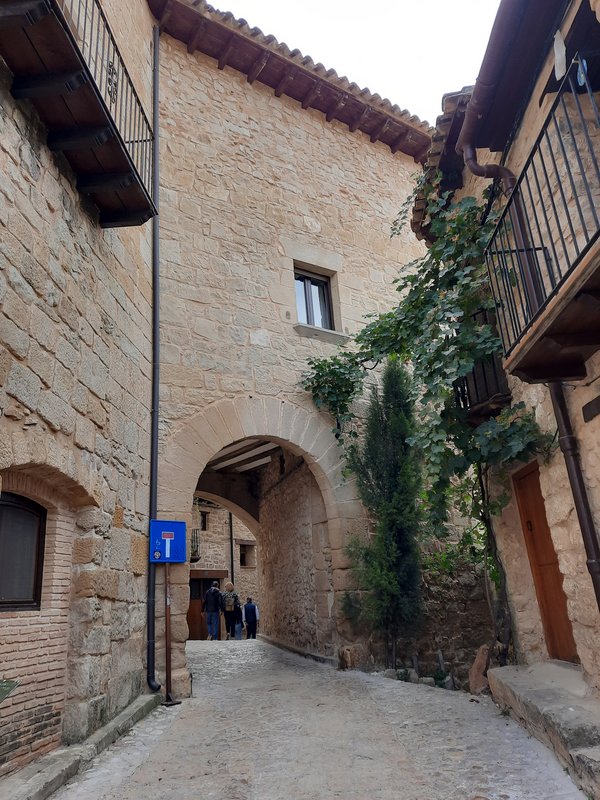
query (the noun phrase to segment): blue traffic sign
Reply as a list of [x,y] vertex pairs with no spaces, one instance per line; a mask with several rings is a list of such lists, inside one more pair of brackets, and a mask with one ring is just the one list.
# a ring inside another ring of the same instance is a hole
[[149,553],[150,561],[156,563],[182,563],[186,561],[186,523],[182,521],[162,520],[150,520],[150,542]]

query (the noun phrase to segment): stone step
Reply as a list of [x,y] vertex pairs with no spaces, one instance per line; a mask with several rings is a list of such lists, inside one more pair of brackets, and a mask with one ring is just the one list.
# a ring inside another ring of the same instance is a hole
[[578,785],[595,798],[600,798],[600,701],[591,695],[578,666],[564,662],[550,661],[530,666],[511,666],[488,670],[488,678],[494,701],[507,710],[535,737],[553,749],[561,763],[567,768]]

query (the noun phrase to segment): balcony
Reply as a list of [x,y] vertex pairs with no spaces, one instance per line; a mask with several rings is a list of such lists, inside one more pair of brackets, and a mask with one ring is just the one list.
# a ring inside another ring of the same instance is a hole
[[577,380],[586,377],[586,360],[600,348],[600,248],[598,244],[600,229],[600,117],[598,105],[600,84],[600,56],[596,54],[576,57],[557,93],[548,116],[519,177],[516,187],[502,211],[498,224],[485,254],[496,305],[497,322],[505,353],[505,369],[526,381]]
[[[486,359],[476,361],[471,373],[454,383],[455,398],[458,406],[467,412],[467,418],[470,424],[477,426],[491,417],[497,416],[502,409],[510,405],[511,401],[511,395],[499,355],[494,355]],[[495,325],[495,321],[490,316],[487,311],[481,311],[473,316],[477,323]]]
[[141,225],[157,213],[153,201],[153,133],[98,0],[1,0],[0,5],[0,52],[14,76],[11,90],[14,97],[31,101],[48,130],[48,145],[51,150],[63,152],[76,173],[78,191],[91,197],[99,210],[99,222],[102,227]]

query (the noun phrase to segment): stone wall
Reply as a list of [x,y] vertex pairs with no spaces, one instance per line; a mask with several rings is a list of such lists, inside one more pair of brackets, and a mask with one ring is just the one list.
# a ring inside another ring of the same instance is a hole
[[334,651],[333,588],[331,562],[331,549],[329,545],[325,507],[320,491],[308,467],[302,458],[286,454],[283,475],[277,462],[270,465],[262,476],[260,518],[260,553],[259,584],[262,601],[261,610],[261,632],[278,641],[287,643],[306,651],[331,655]]
[[55,746],[59,739],[78,741],[124,707],[142,690],[148,495],[150,376],[150,286],[148,229],[101,231],[94,209],[75,191],[75,177],[64,160],[50,153],[36,115],[26,103],[15,103],[9,92],[10,74],[0,65],[0,477],[5,491],[16,491],[48,508],[42,603],[39,611],[0,613],[0,660],[3,677],[21,679],[22,684],[1,707],[3,740],[0,759],[13,759],[0,765],[0,775]]
[[[271,89],[227,67],[219,71],[215,61],[201,54],[189,55],[184,45],[164,35],[161,44],[162,183],[161,204],[162,273],[161,332],[161,515],[180,518],[190,514],[191,497],[205,464],[219,449],[250,435],[275,440],[304,458],[319,487],[326,508],[334,594],[351,583],[344,548],[352,528],[365,528],[365,515],[352,483],[344,481],[340,453],[330,432],[333,423],[317,411],[298,384],[308,358],[331,354],[347,334],[356,331],[367,313],[387,310],[397,302],[393,282],[402,266],[424,251],[409,232],[390,240],[390,225],[413,185],[414,161],[337,122],[327,123],[324,116],[284,96],[275,98]],[[336,332],[298,324],[294,280],[294,264],[330,278]],[[337,618],[329,599],[319,599],[320,611],[309,624],[291,617],[283,627],[306,643],[324,645],[315,620]],[[262,570],[277,569],[283,554],[273,549],[266,554],[260,539]],[[186,607],[172,606],[179,628],[184,632]],[[183,597],[187,579],[184,569],[174,572]],[[186,672],[174,675],[182,692],[186,690]],[[293,528],[299,548],[308,529]],[[183,654],[184,633],[174,649]],[[263,607],[268,602],[261,585]]]

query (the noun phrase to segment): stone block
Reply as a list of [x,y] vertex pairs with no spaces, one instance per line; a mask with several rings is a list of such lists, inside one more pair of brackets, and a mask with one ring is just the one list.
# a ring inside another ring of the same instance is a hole
[[42,384],[38,376],[30,369],[26,366],[17,362],[13,362],[8,375],[5,388],[8,395],[12,396],[32,411],[36,410],[39,401]]

